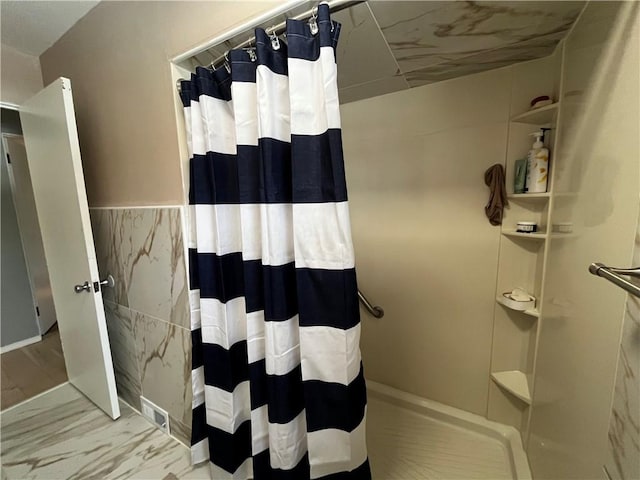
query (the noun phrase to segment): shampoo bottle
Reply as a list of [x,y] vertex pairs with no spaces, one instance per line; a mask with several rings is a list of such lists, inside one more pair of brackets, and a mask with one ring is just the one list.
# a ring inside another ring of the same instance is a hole
[[547,191],[549,155],[549,150],[544,145],[542,139],[545,133],[541,130],[532,134],[536,139],[528,155],[527,183],[527,193],[542,193]]

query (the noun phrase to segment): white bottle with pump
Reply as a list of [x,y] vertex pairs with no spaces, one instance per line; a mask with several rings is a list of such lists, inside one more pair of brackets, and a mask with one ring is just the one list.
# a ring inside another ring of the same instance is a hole
[[549,150],[544,145],[542,140],[544,133],[542,130],[531,134],[537,138],[528,154],[527,189],[527,193],[542,193],[547,192],[549,157]]

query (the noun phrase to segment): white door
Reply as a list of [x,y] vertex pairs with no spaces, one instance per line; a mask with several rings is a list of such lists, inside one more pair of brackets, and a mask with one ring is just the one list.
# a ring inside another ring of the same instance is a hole
[[3,142],[9,159],[8,166],[9,177],[24,251],[28,270],[37,309],[38,325],[42,336],[56,323],[56,315],[52,295],[48,269],[42,241],[33,191],[27,160],[23,137],[16,135],[3,135]]
[[22,105],[20,115],[37,211],[47,263],[69,382],[114,419],[120,415],[114,374],[93,241],[78,140],[70,80],[61,77]]

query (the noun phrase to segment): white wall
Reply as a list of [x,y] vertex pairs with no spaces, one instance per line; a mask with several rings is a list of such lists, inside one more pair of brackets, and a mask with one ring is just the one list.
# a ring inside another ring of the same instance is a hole
[[369,379],[482,415],[486,414],[499,237],[499,228],[490,225],[484,213],[489,192],[484,183],[484,172],[491,165],[504,162],[511,87],[511,69],[503,68],[345,105],[342,110],[344,149],[359,286],[364,293],[386,310],[385,318],[377,320],[363,312],[362,348],[366,375]]
[[8,175],[4,146],[0,144],[0,152],[2,156],[0,160],[1,200],[1,261],[0,289],[1,293],[0,338],[0,346],[5,347],[14,343],[23,341],[39,335],[39,331],[29,277],[21,240],[15,208]]
[[12,47],[2,44],[0,47],[0,62],[1,66],[0,81],[0,98],[2,102],[19,105],[43,88],[42,75],[38,57],[25,54]]
[[[551,216],[551,222],[572,222],[574,234],[566,238],[551,239],[545,285],[544,319],[540,327],[528,456],[536,479],[605,478],[602,468],[607,458],[609,420],[626,294],[623,290],[588,273],[587,268],[591,262],[598,261],[613,266],[631,266],[638,214],[640,139],[640,60],[638,28],[640,23],[635,2],[596,2],[589,5],[566,42],[562,100],[563,104],[559,128],[561,141],[554,158],[554,195]],[[621,436],[613,454],[634,457],[631,449],[638,448],[637,423],[634,444]],[[638,404],[638,390],[629,393],[625,409]],[[610,478],[625,478],[611,463]]]

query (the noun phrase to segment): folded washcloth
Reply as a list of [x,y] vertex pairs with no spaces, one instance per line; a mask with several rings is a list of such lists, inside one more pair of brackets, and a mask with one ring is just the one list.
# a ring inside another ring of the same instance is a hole
[[486,170],[484,178],[486,184],[490,190],[490,195],[489,200],[485,208],[485,212],[489,220],[492,225],[502,225],[503,211],[504,207],[508,205],[505,186],[505,173],[502,164],[495,164]]

